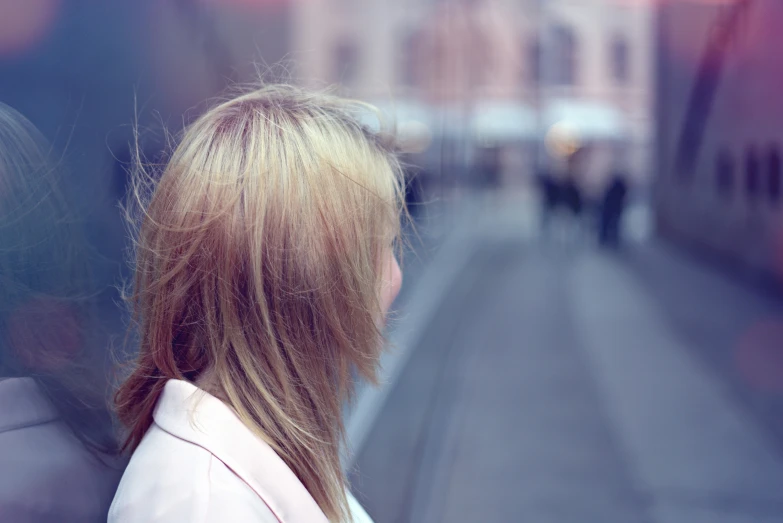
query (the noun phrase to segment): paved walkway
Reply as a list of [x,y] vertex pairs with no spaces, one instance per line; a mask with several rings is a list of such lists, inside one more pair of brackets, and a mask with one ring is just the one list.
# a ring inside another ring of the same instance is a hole
[[[529,211],[506,202],[476,216],[458,243],[462,254],[424,327],[406,341],[414,343],[397,374],[356,458],[352,479],[354,490],[377,522],[732,523],[783,521],[783,458],[774,431],[729,383],[724,363],[703,364],[712,338],[687,336],[681,326],[689,320],[677,311],[678,293],[662,293],[650,288],[657,278],[678,281],[686,294],[695,278],[683,268],[661,262],[672,255],[648,246],[629,258],[605,255],[585,246],[546,245],[536,240]],[[702,298],[708,302],[739,296],[716,283],[701,287]],[[422,276],[422,285],[447,268],[430,267]],[[721,320],[705,309],[690,321]],[[747,291],[743,300],[764,300]]]

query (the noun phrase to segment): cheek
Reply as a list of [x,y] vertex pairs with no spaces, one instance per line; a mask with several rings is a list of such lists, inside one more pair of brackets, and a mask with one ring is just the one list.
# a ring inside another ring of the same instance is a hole
[[384,313],[388,311],[399,292],[402,284],[402,273],[396,258],[390,254],[384,267],[383,279],[382,302]]
[[393,295],[393,299],[395,299],[399,293],[402,285],[403,277],[399,264],[394,256],[393,260],[392,269],[391,284]]

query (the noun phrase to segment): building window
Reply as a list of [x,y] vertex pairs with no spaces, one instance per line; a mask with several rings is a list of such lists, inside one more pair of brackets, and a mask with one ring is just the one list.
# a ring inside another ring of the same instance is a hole
[[577,50],[577,45],[576,38],[572,29],[566,26],[555,26],[552,33],[552,62],[553,74],[551,80],[557,85],[565,85],[570,86],[576,84]]
[[408,32],[403,35],[400,43],[399,74],[402,85],[409,87],[415,87],[420,85],[420,76],[419,69],[421,62],[421,39],[418,32]]
[[482,31],[472,27],[470,34],[466,36],[469,46],[467,58],[469,66],[475,73],[468,78],[475,85],[489,85],[492,81],[492,75],[495,70],[495,63],[496,55],[493,51],[490,38]]
[[536,38],[530,45],[528,52],[528,59],[527,78],[531,83],[535,85],[541,82],[542,52],[541,43]]
[[735,164],[734,159],[728,150],[723,149],[719,153],[716,159],[716,188],[719,195],[726,199],[730,198],[734,189],[734,178]]
[[348,86],[352,86],[356,81],[358,74],[358,67],[359,53],[358,46],[352,41],[342,41],[337,44],[334,51],[334,80],[338,83]]
[[745,165],[745,188],[747,196],[749,200],[754,200],[757,198],[759,191],[760,168],[758,156],[754,148],[751,147],[746,150]]
[[777,147],[773,146],[770,150],[767,158],[768,192],[769,199],[772,204],[777,205],[780,203],[781,193],[781,160],[779,151]]
[[628,82],[630,76],[629,71],[629,46],[627,41],[622,37],[615,37],[611,44],[611,60],[612,76],[615,82],[619,84],[624,84]]

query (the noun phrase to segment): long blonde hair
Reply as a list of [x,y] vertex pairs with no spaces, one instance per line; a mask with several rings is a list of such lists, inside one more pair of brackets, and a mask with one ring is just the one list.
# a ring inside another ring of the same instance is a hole
[[148,176],[137,177],[135,197],[141,202],[136,239],[135,275],[131,299],[140,348],[134,368],[114,396],[119,419],[129,428],[125,449],[135,449],[152,422],[152,411],[168,378],[196,381],[208,371],[215,394],[230,406],[250,429],[272,446],[303,483],[331,521],[349,519],[339,450],[345,436],[340,411],[352,392],[353,372],[374,383],[382,344],[379,295],[382,256],[398,236],[404,204],[401,170],[387,139],[362,125],[356,113],[367,109],[356,103],[287,86],[267,86],[221,103],[204,114],[188,128],[157,183]]

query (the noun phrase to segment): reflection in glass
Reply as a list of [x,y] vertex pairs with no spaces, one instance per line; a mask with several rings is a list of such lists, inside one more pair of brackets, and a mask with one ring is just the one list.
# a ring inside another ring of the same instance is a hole
[[97,338],[95,297],[87,257],[88,247],[59,187],[58,163],[51,160],[47,142],[30,122],[10,107],[0,103],[0,471],[0,521],[50,521],[77,522],[103,521],[120,472],[111,463],[115,449],[111,426],[104,399],[102,355]]

